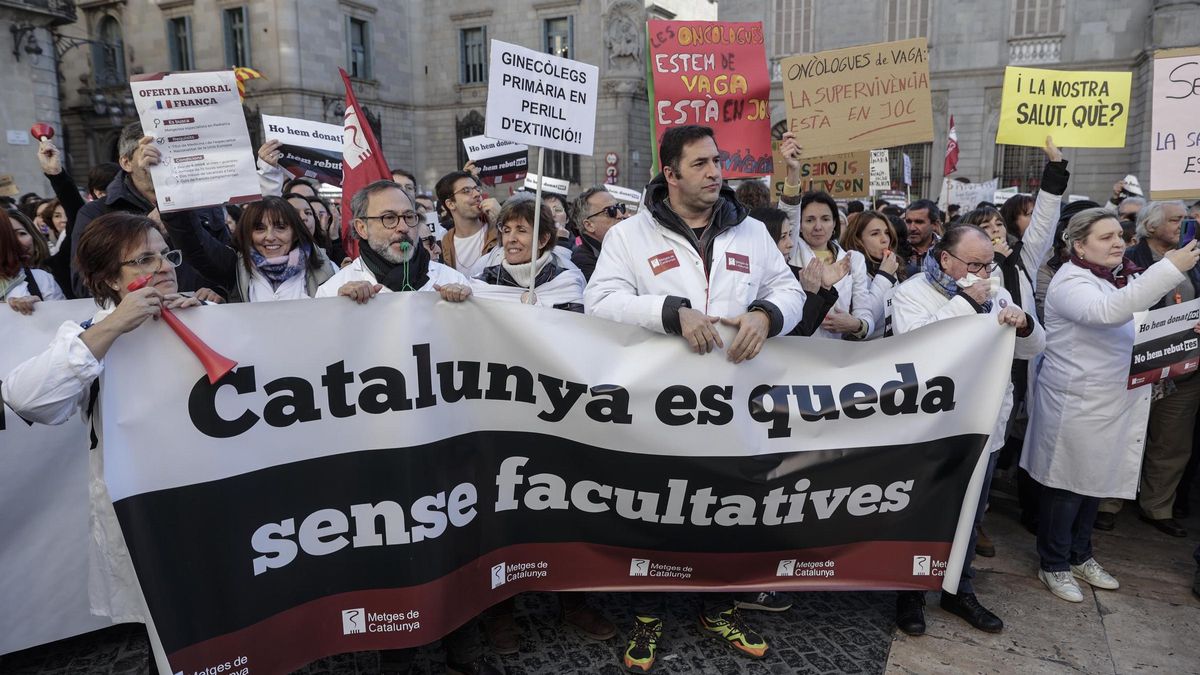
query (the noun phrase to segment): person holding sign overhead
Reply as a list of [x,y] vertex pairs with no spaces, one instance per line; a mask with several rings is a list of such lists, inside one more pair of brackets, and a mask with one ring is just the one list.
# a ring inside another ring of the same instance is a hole
[[[608,232],[585,296],[585,311],[592,315],[682,337],[696,354],[706,354],[725,347],[728,359],[737,364],[756,357],[768,338],[789,332],[800,319],[804,305],[804,293],[763,223],[748,217],[745,208],[737,202],[733,190],[723,185],[721,155],[710,127],[691,125],[668,128],[660,141],[659,154],[662,170],[647,186],[644,208]],[[707,594],[699,621],[704,630],[741,654],[761,659],[769,648],[764,638],[749,627],[730,596]],[[663,628],[664,610],[663,597],[639,593],[635,598],[635,627],[623,657],[628,670],[645,672],[652,669]],[[715,327],[718,323],[738,330],[727,346]]]
[[1093,557],[1091,535],[1100,500],[1109,497],[1133,499],[1137,489],[1152,388],[1126,389],[1134,337],[1133,313],[1148,308],[1181,283],[1200,257],[1196,242],[1171,251],[1135,278],[1136,266],[1124,258],[1125,247],[1119,221],[1106,209],[1092,207],[1073,215],[1067,225],[1064,236],[1070,258],[1059,270],[1048,287],[1045,300],[1046,348],[1032,396],[1032,405],[1021,465],[1042,487],[1037,542],[1040,563],[1039,578],[1055,596],[1074,603],[1084,600],[1077,578],[1096,588],[1115,589],[1120,585]]

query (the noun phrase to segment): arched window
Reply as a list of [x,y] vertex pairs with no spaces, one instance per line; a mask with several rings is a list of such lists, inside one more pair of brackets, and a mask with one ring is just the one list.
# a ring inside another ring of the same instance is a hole
[[126,81],[122,31],[119,22],[112,16],[104,16],[98,24],[97,29],[98,42],[92,44],[93,67],[95,86],[99,88],[123,85]]
[[472,110],[464,117],[456,120],[456,126],[458,167],[464,166],[468,160],[465,149],[462,142],[464,139],[483,134],[485,125],[485,119],[478,111]]

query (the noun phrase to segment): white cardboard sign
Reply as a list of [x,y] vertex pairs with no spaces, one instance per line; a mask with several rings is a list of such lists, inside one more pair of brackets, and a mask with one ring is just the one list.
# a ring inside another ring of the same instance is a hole
[[496,40],[491,40],[485,133],[488,137],[581,155],[593,154],[598,80],[598,70],[596,66],[554,56]]

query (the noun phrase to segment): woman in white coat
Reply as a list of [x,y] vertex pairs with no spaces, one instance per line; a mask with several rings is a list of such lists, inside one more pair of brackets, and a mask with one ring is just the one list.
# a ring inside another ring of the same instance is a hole
[[21,221],[12,218],[0,210],[0,301],[19,313],[27,315],[33,313],[36,303],[46,300],[63,300],[65,296],[51,274],[30,265],[33,254],[33,237]]
[[896,285],[905,279],[904,271],[895,252],[898,242],[896,230],[888,219],[880,213],[870,210],[851,215],[839,241],[843,248],[851,252],[857,251],[863,255],[871,282],[870,290],[872,307],[878,312],[874,318],[874,328],[868,339],[882,337],[890,324],[892,296]]
[[1137,270],[1125,259],[1121,225],[1112,213],[1095,207],[1074,215],[1063,233],[1071,259],[1060,268],[1048,287],[1045,304],[1046,346],[1034,389],[1030,419],[1021,464],[1043,488],[1039,511],[1037,547],[1040,560],[1039,577],[1057,597],[1077,603],[1084,598],[1075,577],[1099,588],[1114,589],[1120,586],[1092,557],[1091,532],[1101,497],[1134,498],[1137,488],[1150,400],[1150,387],[1127,390],[1126,385],[1134,337],[1133,312],[1145,310],[1178,285],[1200,257],[1195,242],[1169,253],[1134,279]]
[[[64,322],[46,351],[17,366],[0,384],[0,400],[26,421],[47,424],[61,424],[80,411],[99,417],[96,384],[104,369],[104,356],[116,340],[148,320],[159,316],[163,307],[178,309],[200,304],[199,300],[178,295],[175,268],[180,259],[178,251],[169,251],[153,220],[123,212],[98,217],[79,240],[77,247],[78,271],[101,308],[91,320],[82,323]],[[171,673],[146,606],[113,506],[103,479],[103,452],[96,446],[90,453],[91,537],[88,587],[92,613],[109,617],[115,622],[146,622],[159,673]],[[144,288],[130,293],[129,284],[148,275],[152,276]],[[99,425],[95,425],[95,446],[102,442]]]

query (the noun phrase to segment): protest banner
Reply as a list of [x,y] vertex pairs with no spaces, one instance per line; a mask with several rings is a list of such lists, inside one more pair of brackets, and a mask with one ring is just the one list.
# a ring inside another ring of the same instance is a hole
[[[567,180],[554,178],[547,176],[541,176],[541,189],[545,191],[565,197],[568,195],[570,183]],[[524,179],[523,187],[528,190],[538,190],[539,174],[527,172]]]
[[280,167],[295,177],[311,178],[330,185],[341,186],[343,155],[343,127],[326,123],[262,114],[264,140],[278,140],[282,143],[278,151],[283,154],[278,161]]
[[1019,194],[1019,188],[1015,186],[1004,188],[997,188],[994,192],[991,201],[999,207],[1005,203],[1010,198]]
[[605,184],[605,189],[619,201],[629,202],[635,205],[640,204],[642,198],[641,193],[624,187],[611,184]]
[[697,124],[713,128],[717,145],[721,152],[724,178],[739,178],[771,175],[771,125],[769,107],[771,82],[767,66],[762,24],[758,22],[652,21],[647,22],[649,50],[647,83],[652,127],[652,174],[658,172],[657,148],[664,132],[674,126]]
[[1155,200],[1178,199],[1200,197],[1200,125],[1196,122],[1200,115],[1200,47],[1155,51],[1153,79],[1150,197]]
[[980,202],[992,202],[995,196],[999,181],[995,178],[989,181],[981,183],[964,183],[948,178],[943,180],[943,188],[938,200],[939,208],[945,210],[950,204],[957,204],[965,212],[975,209]]
[[579,155],[591,155],[593,151],[599,70],[596,66],[551,55],[493,39],[490,46],[489,77],[485,127],[485,136]]
[[904,209],[908,203],[908,196],[905,191],[895,190],[885,190],[878,193],[876,197],[884,200],[890,204]]
[[261,199],[253,152],[234,73],[230,71],[190,71],[177,73],[156,73],[136,75],[130,79],[130,86],[144,134],[155,137],[155,144],[161,155],[160,163],[150,167],[159,211],[163,213],[233,202],[247,202]]
[[[851,199],[869,196],[870,153],[866,151],[803,159],[800,168],[801,191],[824,191],[836,199]],[[774,174],[772,178],[773,201],[777,202],[782,192],[787,172],[786,162],[779,151],[777,143],[773,143],[773,156]]]
[[1200,363],[1200,336],[1193,329],[1200,319],[1200,298],[1188,302],[1134,314],[1135,340],[1131,355],[1128,388],[1132,389],[1162,380],[1196,372]]
[[[215,386],[161,323],[149,322],[118,340],[107,356],[102,392],[105,478],[156,626],[174,669],[190,673],[228,662],[252,675],[288,671],[330,653],[424,645],[505,598],[530,590],[956,589],[986,464],[983,453],[1008,378],[1014,335],[989,316],[961,317],[878,343],[778,337],[746,364],[692,354],[682,339],[588,316],[478,299],[453,306],[428,293],[380,295],[368,305],[322,300],[213,306],[188,309],[188,325],[243,365]],[[527,349],[534,335],[548,344],[571,344],[590,358],[571,359]],[[347,351],[344,326],[371,325]]]
[[480,181],[485,184],[497,185],[516,181],[525,178],[528,167],[528,145],[486,137],[481,135],[463,139],[463,144],[469,160],[475,164]]
[[1131,84],[1131,72],[1061,71],[1010,66],[1005,69],[997,144],[1043,147],[1047,136],[1051,134],[1059,147],[1124,147],[1126,138]]
[[865,150],[932,141],[933,135],[927,42],[924,37],[909,40],[865,45],[785,58],[782,62],[783,90],[789,130],[795,133],[806,154],[819,155]]
[[[109,619],[91,614],[88,589],[88,576],[102,568],[89,569],[92,558],[90,551],[89,435],[79,415],[58,426],[30,425],[0,403],[0,447],[3,451],[4,470],[0,472],[0,590],[0,655],[74,636],[111,625]],[[91,319],[97,308],[91,299],[37,303],[34,313],[28,317],[0,306],[0,380],[21,362],[46,350],[62,323]]]
[[889,190],[891,187],[889,168],[889,151],[885,149],[875,149],[871,151],[870,178],[870,192],[875,193],[880,191]]

